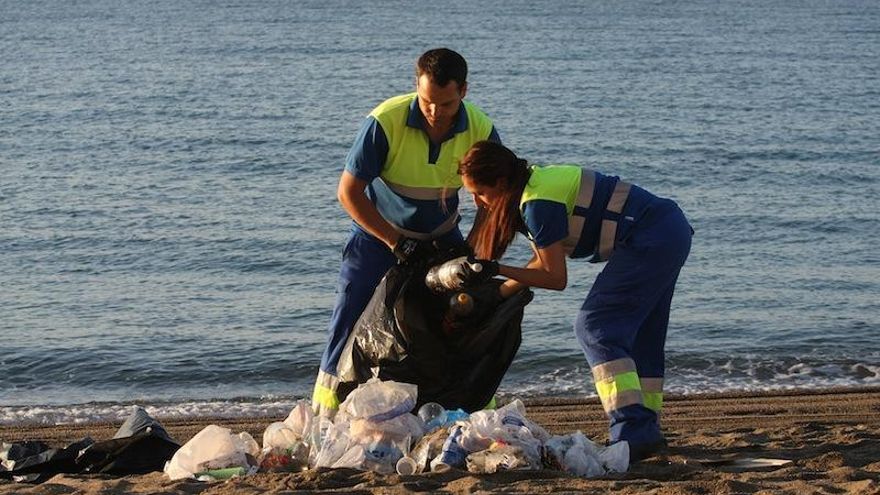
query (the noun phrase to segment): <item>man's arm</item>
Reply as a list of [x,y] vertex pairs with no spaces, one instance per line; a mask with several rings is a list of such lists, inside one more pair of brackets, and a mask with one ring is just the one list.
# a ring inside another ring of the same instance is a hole
[[337,197],[344,209],[357,223],[371,234],[381,240],[393,250],[398,240],[400,235],[380,214],[376,208],[366,195],[367,182],[358,178],[346,170],[342,173],[337,190]]

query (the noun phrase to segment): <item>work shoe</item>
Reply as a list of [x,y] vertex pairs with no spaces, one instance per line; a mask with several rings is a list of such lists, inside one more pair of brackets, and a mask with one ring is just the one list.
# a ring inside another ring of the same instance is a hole
[[668,452],[668,444],[665,438],[662,438],[654,442],[635,444],[630,443],[629,448],[629,455],[630,463],[632,464],[651,457]]

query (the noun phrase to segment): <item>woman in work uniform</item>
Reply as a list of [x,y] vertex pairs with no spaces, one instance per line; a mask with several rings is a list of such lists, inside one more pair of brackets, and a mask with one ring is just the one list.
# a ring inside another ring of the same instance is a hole
[[[659,425],[664,371],[664,348],[672,296],[678,275],[690,251],[692,229],[676,203],[613,177],[572,165],[530,166],[503,145],[486,141],[476,143],[459,163],[463,184],[478,205],[489,210],[486,219],[475,226],[468,239],[487,270],[475,275],[462,265],[462,279],[497,273],[509,279],[500,288],[504,297],[526,286],[562,290],[567,286],[566,256],[595,262],[608,261],[585,298],[573,327],[592,371],[596,389],[610,421],[610,442],[629,441],[631,459],[635,462],[667,447]],[[524,268],[496,264],[518,231],[528,234],[535,255]]]

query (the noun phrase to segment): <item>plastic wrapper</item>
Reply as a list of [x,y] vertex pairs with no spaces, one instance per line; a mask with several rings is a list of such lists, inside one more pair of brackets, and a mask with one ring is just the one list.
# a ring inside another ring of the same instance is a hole
[[466,459],[466,462],[468,471],[476,473],[493,473],[502,470],[533,469],[540,469],[542,466],[539,460],[529,456],[525,452],[521,447],[509,445],[499,442],[495,442],[488,449],[469,454]]
[[470,452],[477,452],[487,449],[495,442],[500,442],[521,448],[529,460],[529,464],[537,464],[541,458],[541,449],[543,441],[550,438],[549,434],[540,426],[525,417],[525,407],[518,399],[497,410],[484,410],[473,413],[463,427],[463,433],[460,442],[463,447]]
[[309,403],[305,401],[299,401],[284,421],[272,423],[263,431],[263,448],[260,459],[260,471],[278,472],[298,471],[312,464],[318,451],[314,446],[318,443],[318,426]]
[[580,431],[568,435],[551,437],[544,444],[544,465],[550,468],[567,471],[582,477],[592,477],[601,476],[611,472],[626,472],[629,466],[629,450],[627,442],[619,442],[607,447],[600,446],[591,441]]
[[309,465],[309,445],[302,441],[297,441],[287,447],[283,448],[276,447],[264,448],[261,453],[259,460],[259,471],[264,472],[296,472],[308,469]]

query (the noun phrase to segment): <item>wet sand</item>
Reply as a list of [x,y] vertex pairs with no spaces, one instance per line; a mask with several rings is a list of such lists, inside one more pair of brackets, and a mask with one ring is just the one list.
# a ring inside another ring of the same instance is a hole
[[[261,474],[223,482],[169,481],[162,472],[139,476],[59,475],[40,485],[27,485],[0,480],[0,494],[108,494],[141,493],[238,495],[268,493],[340,493],[385,494],[420,492],[433,493],[567,493],[595,492],[671,494],[807,493],[830,494],[852,493],[880,494],[880,388],[673,396],[664,403],[663,427],[670,444],[669,453],[633,465],[628,473],[586,480],[559,471],[517,471],[478,475],[459,470],[411,476],[384,475],[347,469],[319,469],[296,474]],[[561,434],[580,430],[596,442],[606,440],[606,422],[597,399],[545,399],[526,402],[528,416],[552,433]],[[43,440],[55,445],[65,445],[88,435],[97,440],[110,439],[120,424],[0,427],[0,440],[8,442],[26,439]],[[168,421],[157,418],[180,444],[211,423],[239,431],[246,430],[259,440],[266,425],[284,418],[266,417],[225,419],[203,418],[184,421]],[[791,460],[788,465],[773,467],[748,466],[744,461],[759,458]]]

